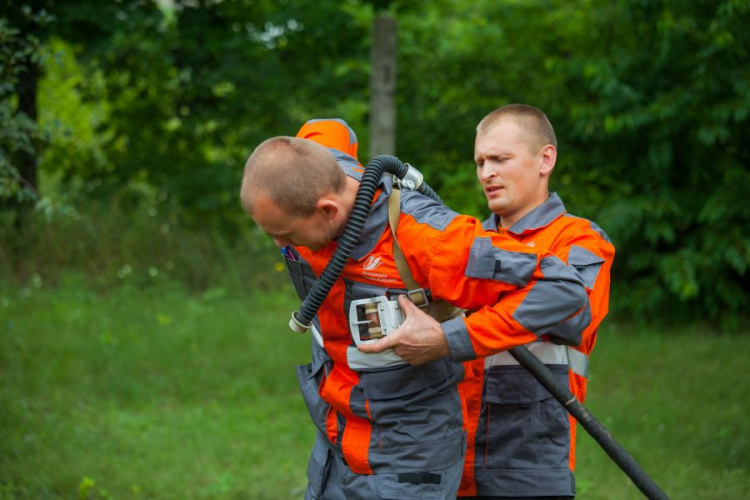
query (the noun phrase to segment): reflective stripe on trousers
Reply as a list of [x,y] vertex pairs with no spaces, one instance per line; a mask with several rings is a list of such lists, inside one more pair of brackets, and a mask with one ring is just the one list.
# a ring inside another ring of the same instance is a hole
[[[568,365],[573,372],[580,376],[587,377],[589,361],[587,355],[582,352],[567,346],[555,344],[548,342],[537,342],[526,345],[530,352],[545,364],[557,364]],[[519,363],[508,351],[504,351],[485,358],[485,370],[492,366],[505,365],[519,365]]]

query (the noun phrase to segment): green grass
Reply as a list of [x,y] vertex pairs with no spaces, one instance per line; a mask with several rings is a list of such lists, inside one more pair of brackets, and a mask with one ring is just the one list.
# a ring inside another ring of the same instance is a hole
[[286,326],[291,299],[274,297],[234,296],[219,288],[196,297],[169,285],[144,290],[122,287],[99,297],[76,283],[53,289],[7,290],[0,295],[0,433],[0,498],[237,498],[280,499],[301,497],[306,483],[305,469],[314,434],[297,389],[293,365],[307,360],[310,340],[291,333]]
[[[143,288],[120,286],[98,294],[80,280],[62,279],[55,288],[39,284],[20,289],[0,282],[0,498],[69,499],[172,499],[290,499],[303,497],[307,457],[314,433],[298,392],[293,365],[307,362],[310,339],[290,332],[285,324],[295,303],[291,293],[250,296],[217,287],[199,295],[162,281]],[[587,405],[673,499],[750,498],[750,436],[747,335],[717,336],[698,328],[689,331],[657,333],[605,322],[593,357]],[[579,431],[578,476],[579,499],[641,499],[639,492],[587,435]]]
[[[704,327],[695,327],[685,331],[656,332],[605,323],[593,354],[587,406],[671,498],[678,499],[733,499],[750,498],[750,363],[750,345],[747,334],[723,335],[712,334]],[[578,440],[577,482],[581,498],[630,499],[643,497],[586,432],[581,431]]]

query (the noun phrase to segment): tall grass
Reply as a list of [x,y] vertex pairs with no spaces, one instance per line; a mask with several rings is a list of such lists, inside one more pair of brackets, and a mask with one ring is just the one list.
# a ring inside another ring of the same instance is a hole
[[65,209],[52,211],[46,214],[37,211],[21,233],[15,230],[10,212],[0,212],[0,279],[18,285],[34,282],[55,285],[67,274],[74,274],[99,291],[125,284],[143,287],[163,281],[180,282],[192,291],[203,291],[216,285],[239,290],[258,289],[266,291],[279,289],[272,241],[253,226],[248,217],[246,226],[225,233],[210,225],[201,225],[194,220],[187,222],[182,219],[179,210],[165,203],[158,203],[153,195],[137,197],[129,192],[108,200],[79,198],[76,205],[65,205]]

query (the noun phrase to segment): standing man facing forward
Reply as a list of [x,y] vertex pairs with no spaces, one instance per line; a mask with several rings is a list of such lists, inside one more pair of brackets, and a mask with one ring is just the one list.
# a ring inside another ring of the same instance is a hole
[[[485,229],[507,235],[522,243],[539,251],[547,250],[556,255],[583,279],[589,294],[590,322],[580,337],[567,346],[543,340],[529,345],[529,349],[548,366],[582,403],[585,397],[589,355],[595,343],[598,327],[608,312],[610,275],[615,249],[604,231],[591,221],[568,214],[559,195],[549,192],[549,180],[556,163],[557,143],[553,127],[544,113],[536,108],[520,104],[511,104],[491,112],[478,124],[475,145],[475,160],[478,178],[484,190],[492,215],[483,224]],[[459,495],[478,498],[571,498],[575,496],[574,468],[575,422],[558,402],[506,351],[484,359],[484,374],[464,383],[464,392],[467,396],[469,446],[462,484]],[[562,330],[567,326],[563,323],[551,330]],[[553,341],[558,342],[564,336],[556,335]]]
[[[549,179],[556,162],[556,140],[553,128],[544,113],[531,106],[516,104],[497,109],[485,117],[476,128],[475,157],[478,178],[484,189],[492,215],[483,225],[485,230],[508,237],[534,250],[554,253],[586,286],[588,297],[583,320],[559,314],[559,303],[556,299],[535,301],[533,312],[525,318],[558,318],[557,322],[537,331],[538,338],[526,346],[582,401],[585,397],[589,355],[595,343],[598,326],[608,312],[610,271],[614,256],[614,247],[605,233],[593,222],[568,214],[559,196],[549,192]],[[465,361],[466,379],[458,385],[466,405],[467,452],[459,497],[480,499],[559,499],[575,497],[574,466],[575,422],[541,384],[507,352],[488,352],[477,347],[472,338],[475,354],[486,357],[475,361],[454,349],[449,353],[454,360]],[[376,343],[361,347],[369,353],[391,348],[411,363],[418,364],[431,359],[430,354],[443,344],[439,332],[447,330],[418,309],[406,304],[404,325]],[[482,343],[498,347],[509,335],[502,327],[487,329]],[[483,324],[492,313],[485,307],[468,314],[465,321],[468,326]]]

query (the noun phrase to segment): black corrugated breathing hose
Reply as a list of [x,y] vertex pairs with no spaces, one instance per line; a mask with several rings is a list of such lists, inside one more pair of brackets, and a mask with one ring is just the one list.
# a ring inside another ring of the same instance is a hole
[[[357,243],[370,211],[371,204],[378,185],[384,173],[389,172],[401,180],[405,177],[410,167],[395,157],[386,155],[376,157],[368,164],[362,177],[353,208],[346,229],[338,239],[338,247],[325,269],[303,302],[299,312],[294,312],[289,324],[293,330],[302,333],[311,327],[312,320],[333,286],[339,277]],[[628,476],[644,495],[651,500],[668,500],[668,497],[597,419],[575,397],[570,390],[558,381],[550,370],[524,346],[519,346],[510,350],[511,355],[535,377],[551,394],[591,435],[604,450]],[[425,183],[420,183],[415,189],[434,200],[442,203],[438,195]]]

